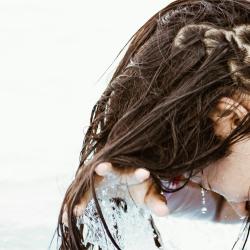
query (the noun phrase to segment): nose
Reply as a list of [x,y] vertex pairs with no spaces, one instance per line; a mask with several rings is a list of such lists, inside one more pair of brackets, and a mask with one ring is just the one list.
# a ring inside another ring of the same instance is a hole
[[234,210],[242,219],[249,215],[249,211],[250,207],[249,206],[249,202],[238,202],[240,203],[233,202],[229,202],[229,203]]

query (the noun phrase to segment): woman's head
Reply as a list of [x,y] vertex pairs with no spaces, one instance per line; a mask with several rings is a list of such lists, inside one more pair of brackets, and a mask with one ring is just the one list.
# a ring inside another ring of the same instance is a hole
[[[250,140],[247,133],[241,140],[229,147],[229,153],[224,157],[216,161],[209,164],[202,172],[198,174],[199,178],[195,176],[191,178],[194,182],[201,182],[202,186],[208,189],[223,195],[228,202],[232,203],[237,213],[242,216],[247,215],[246,206],[246,201],[250,201],[250,171],[249,167],[250,155]],[[250,110],[250,96],[245,94],[245,99],[241,93],[241,102],[239,103],[240,97],[235,95],[231,98],[225,97],[221,98],[209,116],[214,122],[215,135],[223,140],[228,137],[233,130],[237,129],[238,123],[246,117]]]
[[[122,168],[129,166],[140,167],[148,169],[156,183],[164,191],[161,180],[170,180],[177,176],[186,174],[190,177],[203,170],[214,169],[213,165],[230,155],[232,150],[239,142],[243,143],[250,134],[249,109],[245,100],[250,92],[250,47],[250,2],[243,0],[223,0],[193,1],[181,0],[173,2],[150,18],[133,36],[127,51],[122,59],[106,89],[92,110],[89,128],[84,139],[80,163],[75,179],[67,190],[63,204],[67,203],[69,208],[69,232],[66,236],[61,223],[63,206],[59,218],[60,227],[63,234],[62,249],[71,248],[85,249],[80,241],[81,235],[75,224],[72,212],[74,206],[80,199],[83,194],[90,186],[95,166],[100,162],[109,160],[115,167]],[[246,165],[243,172],[247,170]],[[226,167],[222,171],[227,171]]]

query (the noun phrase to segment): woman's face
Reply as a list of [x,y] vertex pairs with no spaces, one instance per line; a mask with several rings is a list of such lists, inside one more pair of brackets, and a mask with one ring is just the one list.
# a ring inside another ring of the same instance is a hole
[[[246,201],[250,201],[250,140],[249,136],[229,147],[231,152],[228,156],[221,159],[210,165],[203,170],[202,183],[205,188],[209,189],[225,197],[225,198],[233,207],[239,215],[243,216],[247,215],[246,206]],[[211,117],[214,122],[215,133],[222,138],[226,138],[237,126],[238,122],[244,118],[250,110],[250,100],[248,95],[239,105],[239,98],[235,97],[234,99],[228,98],[222,98],[215,110],[211,115]],[[233,112],[230,113],[222,118],[218,119],[223,111],[227,109],[232,109],[232,106],[236,107]]]

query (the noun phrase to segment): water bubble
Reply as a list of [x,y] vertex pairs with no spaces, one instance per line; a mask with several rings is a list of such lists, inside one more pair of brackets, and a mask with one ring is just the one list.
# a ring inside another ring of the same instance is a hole
[[204,215],[207,211],[207,208],[206,207],[202,207],[201,210],[201,211]]
[[[135,203],[129,193],[127,185],[111,185],[108,177],[96,190],[97,197],[104,217],[111,234],[116,243],[124,250],[136,250],[140,249],[149,250],[164,250],[163,243],[159,232],[152,221],[153,219],[148,209]],[[97,212],[93,198],[88,204],[83,215],[77,225],[84,224],[84,240],[83,244],[86,246],[88,242],[105,250],[116,250],[116,248],[108,236],[105,230],[101,220]]]

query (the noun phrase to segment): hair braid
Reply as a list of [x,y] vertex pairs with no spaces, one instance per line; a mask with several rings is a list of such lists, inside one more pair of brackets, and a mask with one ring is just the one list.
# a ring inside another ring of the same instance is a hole
[[209,56],[216,51],[216,48],[223,46],[229,46],[231,53],[229,57],[227,62],[229,69],[232,74],[232,78],[237,86],[242,87],[249,90],[250,86],[250,75],[249,71],[250,55],[250,25],[242,24],[244,25],[238,25],[231,29],[222,28],[218,28],[211,25],[205,24],[191,24],[187,25],[180,29],[173,43],[176,48],[180,49],[184,49],[189,45],[189,41],[193,41],[193,36],[198,37],[204,44],[207,56]]

